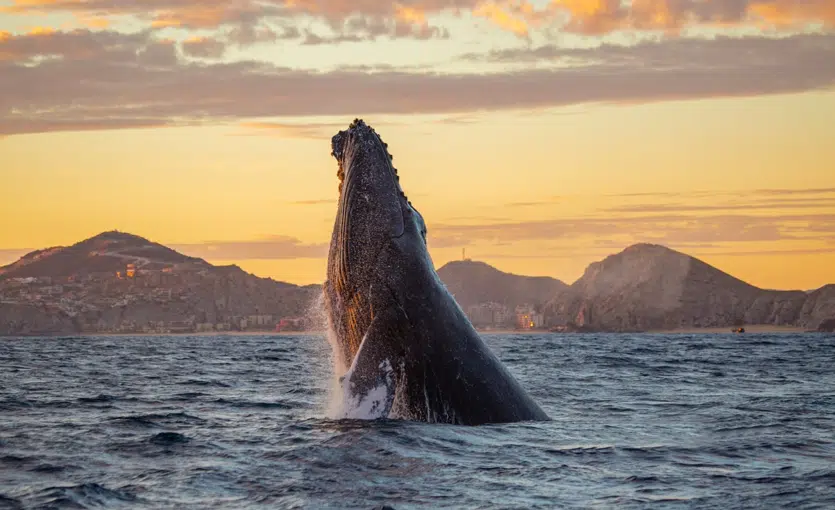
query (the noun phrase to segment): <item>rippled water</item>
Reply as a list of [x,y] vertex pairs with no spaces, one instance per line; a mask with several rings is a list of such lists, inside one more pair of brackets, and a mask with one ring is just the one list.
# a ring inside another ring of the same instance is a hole
[[487,335],[487,341],[553,419],[549,422],[467,427],[401,422],[334,421],[325,418],[331,384],[329,350],[323,338],[306,336],[125,337],[0,339],[0,508],[134,507],[139,508],[372,508],[386,505],[398,509],[421,507],[505,508],[690,506],[835,508],[835,339],[831,335]]

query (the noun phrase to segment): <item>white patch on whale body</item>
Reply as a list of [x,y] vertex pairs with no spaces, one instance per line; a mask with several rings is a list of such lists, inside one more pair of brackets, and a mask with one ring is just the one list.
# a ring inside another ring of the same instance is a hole
[[378,367],[383,376],[379,384],[365,394],[357,394],[352,387],[351,380],[354,373],[357,369],[357,361],[367,338],[367,334],[363,338],[351,365],[341,377],[336,372],[334,380],[335,385],[328,411],[329,418],[338,419],[349,419],[372,420],[387,417],[390,402],[394,399],[394,394],[397,390],[394,386],[394,371],[389,359],[382,361]]
[[339,418],[348,419],[374,420],[387,417],[388,411],[388,402],[394,397],[388,393],[394,390],[391,383],[393,376],[393,369],[390,362],[387,358],[378,367],[384,375],[383,380],[375,387],[363,395],[355,393],[350,382],[351,376],[355,368],[355,364],[346,372],[345,377],[341,380],[342,394],[342,407]]

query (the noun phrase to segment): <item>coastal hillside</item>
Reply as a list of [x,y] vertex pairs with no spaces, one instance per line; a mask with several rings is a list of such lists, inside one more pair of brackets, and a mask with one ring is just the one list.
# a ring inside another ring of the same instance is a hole
[[46,277],[57,278],[98,273],[114,273],[125,270],[126,264],[132,263],[137,267],[147,270],[160,270],[173,267],[179,264],[190,264],[196,267],[211,268],[210,264],[201,259],[186,256],[162,245],[134,235],[117,231],[105,232],[67,247],[54,247],[35,251],[25,255],[15,262],[0,268],[0,279],[27,277]]
[[799,323],[807,327],[816,328],[822,331],[826,331],[831,332],[835,331],[835,284],[828,284],[810,293],[802,306],[798,320]]
[[[105,232],[67,247],[56,247],[35,251],[0,269],[0,335],[92,333],[144,333],[294,330],[323,327],[323,320],[315,303],[321,295],[321,285],[299,286],[249,274],[236,265],[218,266],[199,258],[190,257],[148,239],[122,232]],[[582,277],[570,286],[554,278],[522,276],[503,272],[483,262],[468,260],[450,262],[438,270],[438,275],[475,325],[485,328],[559,329],[569,331],[639,331],[755,325],[797,326],[812,330],[835,330],[835,284],[809,292],[765,290],[755,287],[693,257],[657,244],[637,244],[589,265]]]
[[524,304],[543,304],[567,289],[567,285],[561,281],[550,277],[538,277],[522,276],[503,272],[483,262],[463,260],[450,262],[438,269],[438,275],[464,310],[471,306],[489,302],[498,303],[508,307],[513,307]]
[[302,287],[252,275],[235,266],[215,266],[201,259],[186,256],[171,249],[138,236],[121,232],[106,232],[67,247],[57,247],[33,252],[0,269],[0,335],[92,332],[171,332],[246,330],[274,330],[283,319],[297,327],[307,319],[309,307],[319,294],[321,287],[317,285]]
[[[562,293],[554,297],[545,307],[546,323],[551,326],[564,326],[603,331],[642,331],[662,329],[741,326],[747,324],[792,325],[814,328],[832,312],[830,292],[809,295],[802,291],[776,291],[757,288],[693,257],[660,245],[636,244],[589,266],[583,276]],[[814,295],[817,305],[808,304]]]

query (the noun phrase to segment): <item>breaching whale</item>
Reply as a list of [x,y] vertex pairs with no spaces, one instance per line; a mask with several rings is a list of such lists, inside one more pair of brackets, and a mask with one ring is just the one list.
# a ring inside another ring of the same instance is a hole
[[428,252],[425,221],[403,192],[387,146],[370,126],[358,119],[332,138],[332,154],[338,162],[339,202],[328,255],[327,278],[323,291],[329,324],[336,341],[336,354],[347,370],[341,381],[346,394],[374,417],[386,417],[429,422],[471,425],[529,420],[548,420],[547,415],[527,393],[482,340],[460,307],[438,277]]

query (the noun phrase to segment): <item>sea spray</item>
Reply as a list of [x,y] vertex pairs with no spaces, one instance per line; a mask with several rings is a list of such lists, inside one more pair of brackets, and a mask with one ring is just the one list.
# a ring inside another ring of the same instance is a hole
[[[311,300],[306,314],[311,330],[325,333],[321,336],[316,334],[317,339],[316,344],[318,348],[315,354],[325,361],[324,365],[330,368],[327,372],[320,374],[321,387],[327,394],[326,401],[319,406],[319,412],[330,418],[337,416],[338,412],[338,403],[341,398],[340,394],[339,377],[346,371],[337,355],[336,337],[329,320],[324,301],[325,297],[323,292],[317,292]],[[321,341],[323,335],[325,342]]]
[[390,378],[394,376],[389,360],[384,360],[385,366],[380,366],[386,374],[388,385],[384,381],[364,395],[355,395],[350,388],[350,376],[356,366],[349,367],[345,366],[339,345],[337,335],[326,309],[324,292],[316,294],[308,308],[307,317],[313,327],[317,330],[325,332],[324,336],[331,349],[322,344],[321,355],[328,360],[331,368],[331,373],[324,377],[329,381],[327,388],[327,401],[323,407],[324,414],[330,419],[375,419],[383,417],[390,406],[393,399],[393,394]]
[[340,379],[347,373],[348,367],[344,365],[343,359],[340,353],[337,335],[326,309],[324,292],[319,292],[312,300],[307,313],[308,319],[315,330],[324,331],[324,338],[329,346],[329,348],[322,342],[321,356],[328,361],[327,365],[331,367],[330,373],[323,376],[323,383],[326,379],[327,400],[322,407],[322,411],[328,418],[337,419],[345,417],[345,410],[348,405],[347,392],[343,389]]

